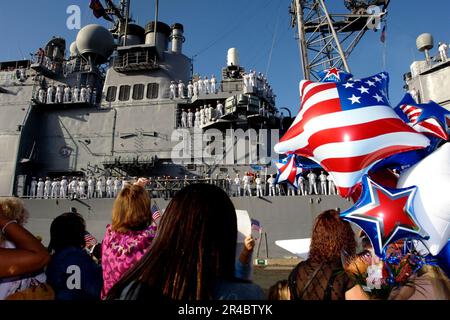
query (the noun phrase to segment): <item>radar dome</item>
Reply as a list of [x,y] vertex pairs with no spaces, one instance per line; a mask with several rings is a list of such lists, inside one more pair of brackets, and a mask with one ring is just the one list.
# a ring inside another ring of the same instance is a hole
[[86,26],[80,30],[77,36],[76,45],[80,54],[86,57],[91,57],[95,63],[102,63],[106,62],[113,52],[115,46],[114,39],[111,33],[105,28],[99,25],[90,24]]
[[239,66],[239,57],[238,50],[235,48],[231,48],[228,50],[227,59],[227,66]]
[[430,50],[434,47],[434,43],[433,36],[429,33],[426,33],[419,35],[416,40],[416,45],[418,50],[422,52],[426,50]]
[[79,55],[79,53],[76,42],[74,40],[70,46],[70,57],[75,57]]

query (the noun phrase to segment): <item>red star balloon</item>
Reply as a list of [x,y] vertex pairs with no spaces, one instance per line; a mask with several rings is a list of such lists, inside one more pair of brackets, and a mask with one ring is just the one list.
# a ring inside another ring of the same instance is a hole
[[346,220],[355,223],[363,229],[371,240],[375,252],[378,256],[383,257],[384,251],[388,244],[395,242],[400,239],[425,239],[427,235],[416,219],[413,208],[413,201],[417,191],[417,187],[413,187],[402,189],[392,189],[386,188],[376,183],[366,175],[363,179],[362,188],[362,196],[352,208],[342,213],[341,217]]

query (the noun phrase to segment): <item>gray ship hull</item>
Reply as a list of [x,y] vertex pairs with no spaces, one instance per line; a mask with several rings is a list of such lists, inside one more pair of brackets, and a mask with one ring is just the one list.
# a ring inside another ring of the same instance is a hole
[[[324,210],[338,208],[344,210],[350,207],[352,203],[337,196],[322,196],[268,197],[261,198],[251,197],[231,198],[237,210],[247,210],[251,218],[259,220],[263,228],[263,238],[256,253],[259,257],[272,259],[293,257],[293,254],[277,246],[274,241],[293,239],[310,238],[312,225],[316,216]],[[67,212],[73,207],[86,218],[88,230],[99,239],[103,238],[106,225],[111,222],[111,213],[114,199],[68,200],[64,199],[25,200],[25,205],[30,213],[30,218],[26,227],[35,235],[42,237],[44,244],[48,244],[50,224],[55,217],[62,213]],[[166,208],[168,201],[163,199],[153,199],[162,210]]]

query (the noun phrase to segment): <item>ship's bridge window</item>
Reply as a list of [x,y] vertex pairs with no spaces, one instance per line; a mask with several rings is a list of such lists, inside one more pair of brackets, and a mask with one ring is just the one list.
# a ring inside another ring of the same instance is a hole
[[157,83],[151,83],[147,85],[147,96],[146,94],[147,99],[157,99],[158,97],[159,88],[159,84]]
[[122,101],[127,101],[131,98],[130,97],[131,86],[127,85],[122,85],[124,86],[120,86],[119,93],[119,100]]
[[142,100],[144,96],[144,92],[145,88],[144,84],[135,84],[133,87],[133,97],[132,95],[133,100]]
[[112,87],[108,87],[106,95],[106,101],[109,102],[114,102],[116,99],[117,91],[117,87],[115,86],[110,86]]

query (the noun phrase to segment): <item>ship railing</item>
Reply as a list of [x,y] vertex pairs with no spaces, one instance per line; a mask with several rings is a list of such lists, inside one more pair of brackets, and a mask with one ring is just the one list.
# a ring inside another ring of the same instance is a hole
[[119,54],[119,56],[115,57],[113,63],[114,69],[119,72],[133,71],[138,70],[153,70],[159,68],[156,57],[150,51],[146,50],[140,50],[136,51],[130,51],[123,53]]

